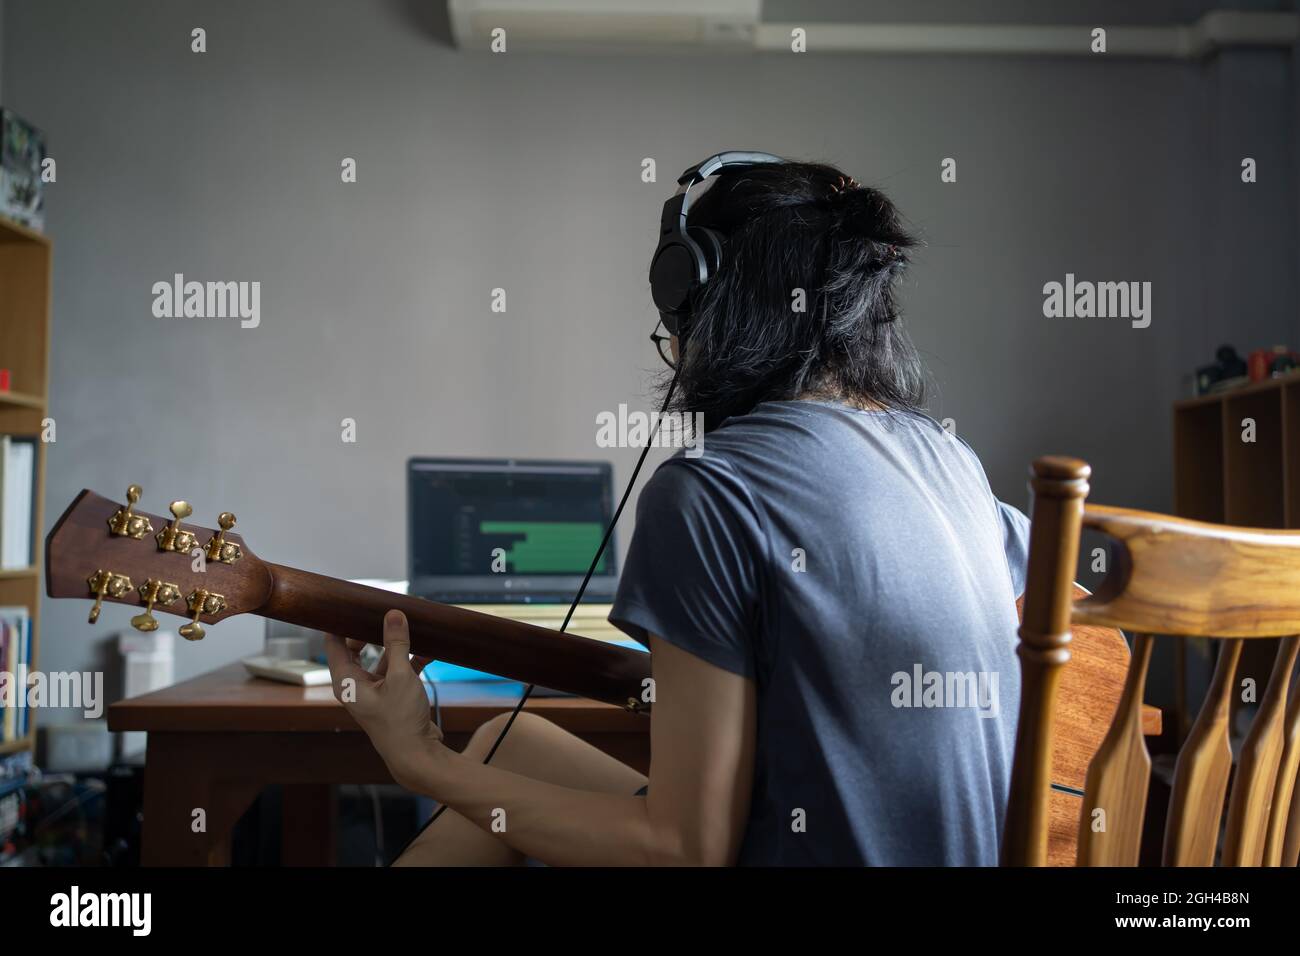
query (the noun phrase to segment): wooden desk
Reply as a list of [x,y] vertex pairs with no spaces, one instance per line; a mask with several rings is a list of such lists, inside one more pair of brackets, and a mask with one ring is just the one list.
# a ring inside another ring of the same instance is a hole
[[[267,784],[284,785],[282,862],[286,865],[332,865],[335,861],[333,783],[392,783],[391,776],[362,731],[334,698],[330,687],[304,688],[249,677],[242,665],[233,664],[171,687],[111,705],[107,713],[110,731],[148,731],[144,788],[143,865],[225,865],[229,862],[230,836],[235,823]],[[649,763],[649,720],[608,705],[574,698],[534,698],[525,706],[645,773]],[[438,684],[442,724],[448,745],[460,750],[481,723],[514,707],[518,697],[495,685],[470,682]],[[195,810],[204,810],[206,831],[196,832]]]
[[[233,826],[265,786],[280,783],[284,788],[282,861],[286,866],[331,865],[335,862],[333,784],[392,783],[391,776],[364,734],[334,698],[330,687],[304,688],[249,677],[241,664],[233,664],[162,690],[113,704],[107,712],[110,731],[147,731],[142,864],[154,866],[227,865]],[[533,698],[525,706],[646,774],[649,764],[649,720],[606,704],[574,698]],[[483,721],[513,708],[518,697],[495,685],[469,682],[438,684],[442,724],[448,745],[460,750]],[[1160,711],[1148,706],[1143,709],[1144,733],[1160,734]],[[1077,813],[1077,799],[1055,793],[1069,814]],[[195,809],[205,810],[205,831],[195,832]]]

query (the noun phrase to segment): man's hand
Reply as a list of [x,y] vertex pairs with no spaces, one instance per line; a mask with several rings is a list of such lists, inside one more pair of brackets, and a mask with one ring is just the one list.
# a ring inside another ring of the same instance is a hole
[[416,658],[407,666],[410,644],[407,620],[401,612],[392,609],[384,618],[384,654],[373,674],[361,666],[358,655],[363,642],[346,640],[335,635],[326,635],[326,650],[335,696],[363,729],[399,784],[416,779],[415,769],[434,750],[441,748],[441,733],[431,719],[429,702],[418,675],[429,661]]

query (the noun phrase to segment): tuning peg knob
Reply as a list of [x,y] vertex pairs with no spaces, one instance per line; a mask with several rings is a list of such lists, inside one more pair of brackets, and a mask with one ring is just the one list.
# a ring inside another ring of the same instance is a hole
[[192,514],[192,509],[188,502],[180,499],[171,503],[170,510],[173,516],[173,521],[157,534],[156,538],[160,550],[177,552],[188,554],[195,545],[195,533],[180,528],[181,519],[188,517]]
[[148,518],[134,513],[133,508],[142,495],[142,489],[139,485],[133,484],[126,489],[127,504],[116,511],[108,520],[111,533],[120,536],[126,536],[138,540],[154,531]]
[[132,585],[128,577],[107,570],[99,569],[87,579],[91,593],[95,598],[95,602],[89,614],[89,623],[95,623],[99,617],[103,600],[105,596],[118,600],[131,590]]
[[218,523],[220,530],[216,532],[206,545],[206,553],[208,561],[219,561],[228,565],[233,564],[242,557],[242,550],[238,544],[225,540],[225,534],[235,526],[236,516],[230,512],[222,512],[218,517]]
[[180,595],[179,589],[175,584],[149,579],[137,589],[146,605],[145,611],[131,619],[131,625],[142,632],[151,632],[157,629],[159,625],[152,612],[155,605],[166,606],[176,601]]
[[226,608],[226,602],[223,595],[210,592],[205,589],[194,589],[187,598],[188,607],[193,616],[192,622],[179,628],[179,634],[187,640],[194,641],[200,640],[206,635],[206,630],[199,622],[199,617],[205,613],[211,615],[218,614]]

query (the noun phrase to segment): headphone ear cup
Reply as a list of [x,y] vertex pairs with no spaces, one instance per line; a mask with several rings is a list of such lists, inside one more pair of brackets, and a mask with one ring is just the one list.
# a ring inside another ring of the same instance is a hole
[[688,234],[692,237],[703,252],[708,278],[712,278],[718,271],[721,265],[723,250],[723,243],[721,235],[714,230],[704,227],[696,227],[688,229]]
[[690,293],[698,283],[698,275],[701,269],[703,253],[699,251],[693,239],[667,241],[660,246],[652,262],[650,273],[651,293],[656,306],[663,313],[674,313],[685,309],[689,302]]

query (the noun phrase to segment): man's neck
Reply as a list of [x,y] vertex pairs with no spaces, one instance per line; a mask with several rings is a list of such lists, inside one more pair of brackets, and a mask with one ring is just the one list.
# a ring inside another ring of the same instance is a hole
[[858,410],[871,411],[885,410],[886,406],[871,399],[845,395],[841,393],[815,389],[806,391],[797,396],[797,400],[839,403]]

